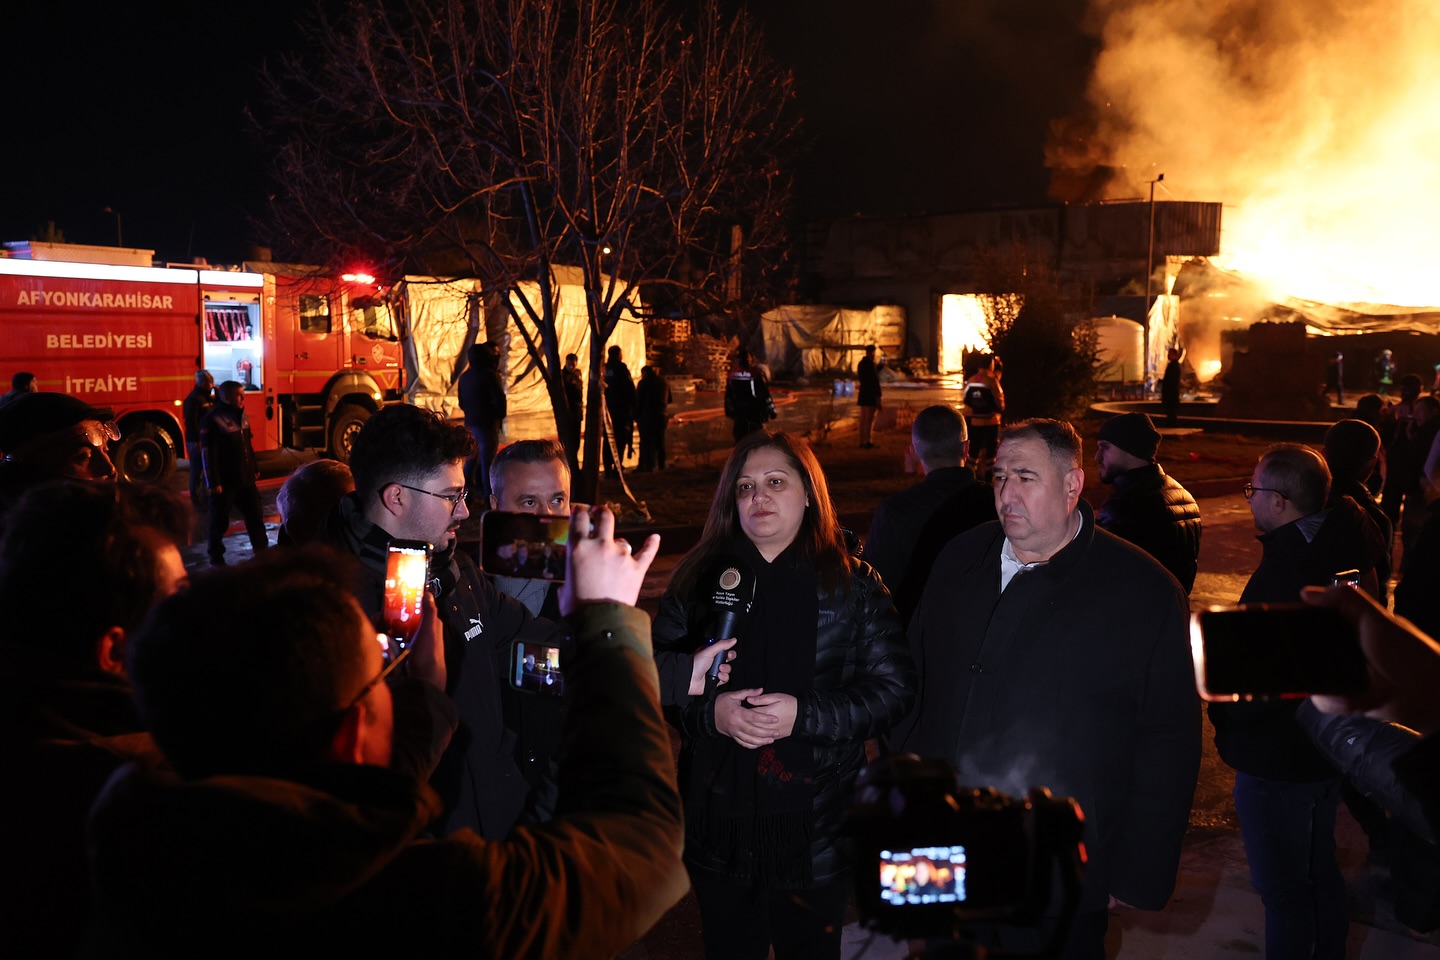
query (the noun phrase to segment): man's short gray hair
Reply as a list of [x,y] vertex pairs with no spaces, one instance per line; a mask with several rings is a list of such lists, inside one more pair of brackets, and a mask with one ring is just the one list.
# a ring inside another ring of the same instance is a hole
[[1331,483],[1331,473],[1323,457],[1313,448],[1298,443],[1280,443],[1267,448],[1259,460],[1259,471],[1264,485],[1282,493],[1305,517],[1317,513],[1324,509]]

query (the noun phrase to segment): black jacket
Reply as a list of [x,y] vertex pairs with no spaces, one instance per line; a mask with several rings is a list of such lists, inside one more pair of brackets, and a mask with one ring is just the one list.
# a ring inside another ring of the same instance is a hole
[[[129,681],[98,669],[73,666],[12,641],[0,670],[0,722],[6,734],[0,742],[0,768],[6,772],[8,788],[0,792],[0,843],[7,880],[5,897],[0,898],[0,922],[7,954],[14,956],[70,956],[91,933],[92,901],[84,844],[84,828],[89,808],[115,770],[132,759],[156,765],[161,759],[148,733],[143,733]],[[32,638],[43,648],[43,638]]]
[[[817,775],[812,832],[813,875],[817,883],[834,877],[849,864],[837,840],[849,807],[854,781],[865,764],[864,741],[887,732],[911,708],[916,682],[914,666],[888,594],[867,563],[857,562],[848,596],[828,596],[821,587],[814,687],[799,700],[793,735],[812,744]],[[688,764],[689,744],[697,738],[724,736],[714,729],[714,696],[688,697],[680,683],[688,683],[691,651],[702,641],[697,639],[706,612],[700,604],[686,603],[668,591],[663,597],[652,628],[657,650],[668,649],[675,656],[659,658],[662,690],[679,691],[679,706],[666,711],[683,736],[682,769]]]
[[873,359],[867,357],[860,360],[857,366],[858,389],[857,394],[857,404],[863,406],[878,406],[880,402],[882,393],[877,364]]
[[[1321,516],[1300,519],[1259,536],[1263,549],[1262,560],[1242,592],[1240,603],[1298,603],[1304,586],[1329,586],[1336,572],[1354,568],[1363,573],[1373,569],[1371,536],[1378,536],[1358,505],[1345,497],[1337,507]],[[1212,703],[1206,708],[1215,730],[1215,745],[1222,759],[1233,768],[1253,776],[1291,782],[1317,782],[1337,776],[1337,772],[1295,720],[1299,701],[1240,703]]]
[[748,368],[738,367],[728,373],[724,397],[724,408],[726,417],[732,420],[760,424],[775,418],[776,412],[766,379],[761,372]]
[[1380,592],[1377,599],[1384,605],[1388,603],[1388,582],[1392,573],[1392,560],[1394,540],[1394,526],[1363,482],[1353,481],[1334,481],[1326,507],[1332,509],[1339,507],[1341,499],[1348,497],[1360,507],[1373,525],[1379,539],[1371,538],[1372,556]]
[[607,360],[603,367],[604,397],[607,408],[613,421],[628,423],[633,421],[636,393],[635,384],[627,365],[622,361],[613,361]]
[[[446,832],[467,826],[489,839],[502,839],[523,816],[530,784],[520,771],[521,759],[528,750],[523,736],[504,722],[503,700],[511,695],[507,670],[516,639],[544,640],[556,632],[556,624],[534,619],[522,605],[497,591],[466,554],[456,551],[432,559],[431,571],[442,583],[437,605],[443,619],[449,693],[459,712],[459,728],[431,781],[446,806],[440,827]],[[380,623],[388,533],[366,520],[355,493],[341,499],[330,518],[325,537],[334,545],[359,557],[366,577],[356,598],[373,621]]]
[[1202,528],[1199,508],[1193,497],[1157,464],[1152,463],[1124,473],[1115,479],[1111,495],[1096,513],[1096,525],[1134,544],[1151,555],[1177,579],[1188,595],[1195,581]]
[[642,430],[663,430],[668,423],[667,406],[673,399],[673,395],[666,381],[657,375],[649,377],[642,377],[635,390],[635,413],[636,425]]
[[882,501],[877,505],[862,556],[873,566],[891,593],[903,623],[907,626],[918,605],[935,559],[950,540],[967,530],[996,518],[993,487],[976,480],[973,470],[966,466],[940,468],[930,471],[921,482]]
[[1440,499],[1425,508],[1425,518],[1413,543],[1406,542],[1403,558],[1401,579],[1395,588],[1394,613],[1408,619],[1431,637],[1440,637]]
[[458,400],[462,410],[467,427],[485,428],[498,424],[506,418],[508,406],[502,379],[498,371],[492,368],[470,365],[460,376],[457,385]]
[[216,404],[213,389],[196,385],[182,402],[182,411],[184,422],[185,443],[196,444],[201,443],[201,424],[204,418]]
[[1199,768],[1201,721],[1188,641],[1187,602],[1176,581],[1147,554],[1095,526],[1091,509],[1081,500],[1082,525],[1075,539],[1044,565],[1019,573],[1000,593],[1000,556],[1005,536],[999,523],[984,524],[957,537],[940,555],[908,633],[922,679],[916,710],[896,732],[903,750],[955,763],[966,786],[994,786],[1017,797],[1038,784],[1078,800],[1084,813],[1087,866],[1081,910],[1104,910],[1110,895],[1143,909],[1162,909],[1172,892]]
[[206,481],[208,488],[223,487],[230,493],[235,488],[255,484],[258,471],[252,444],[252,433],[248,418],[243,410],[223,402],[217,402],[214,407],[201,421],[200,440]]

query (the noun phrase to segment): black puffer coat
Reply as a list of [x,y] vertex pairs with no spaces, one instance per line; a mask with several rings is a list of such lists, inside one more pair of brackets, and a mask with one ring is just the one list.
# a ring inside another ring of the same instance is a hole
[[[917,677],[914,662],[889,594],[869,565],[857,560],[848,596],[829,596],[821,589],[814,686],[799,699],[793,735],[812,744],[817,775],[812,832],[813,877],[818,884],[832,878],[848,866],[847,852],[836,841],[851,801],[854,781],[865,764],[864,741],[889,731],[913,706]],[[706,610],[666,592],[651,630],[657,652],[666,650],[685,655],[695,650]],[[679,708],[667,708],[667,714],[683,735],[680,783],[686,784],[691,744],[698,738],[723,736],[714,727],[714,696],[682,698]],[[673,689],[689,676],[690,656],[658,657],[662,689]],[[684,678],[664,675],[682,669]]]
[[1153,463],[1124,473],[1115,479],[1112,495],[1096,513],[1097,526],[1139,547],[1153,557],[1175,577],[1188,595],[1196,578],[1202,526],[1199,508],[1193,497],[1157,464]]

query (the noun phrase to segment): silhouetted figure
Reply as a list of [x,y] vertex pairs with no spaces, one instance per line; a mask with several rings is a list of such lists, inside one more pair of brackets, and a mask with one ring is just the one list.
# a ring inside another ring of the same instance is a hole
[[728,374],[724,399],[725,413],[733,422],[733,437],[736,442],[751,432],[763,429],[766,422],[776,417],[775,407],[763,372],[752,367],[747,349],[741,347],[737,352],[735,365]]
[[[623,362],[621,347],[613,344],[608,350],[603,376],[605,393],[604,397],[611,424],[614,447],[622,462],[633,451],[633,435],[636,392],[634,382],[627,365]],[[603,443],[603,464],[608,475],[615,467],[610,443]]]

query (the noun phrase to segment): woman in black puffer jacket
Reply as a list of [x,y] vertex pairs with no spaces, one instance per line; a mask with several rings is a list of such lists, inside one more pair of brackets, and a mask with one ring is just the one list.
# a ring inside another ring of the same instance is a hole
[[[855,779],[865,762],[864,742],[891,729],[912,707],[916,670],[889,595],[869,566],[848,555],[820,465],[802,439],[757,432],[740,440],[726,463],[700,543],[677,568],[652,629],[670,716],[683,736],[680,781],[686,804],[686,858],[701,910],[706,953],[710,958],[765,958],[772,943],[778,960],[793,955],[839,957],[844,908],[851,886],[847,850],[839,839]],[[716,582],[734,589],[732,568],[754,574],[756,593],[736,646],[727,682],[719,689],[693,696],[691,651],[704,639]]]

